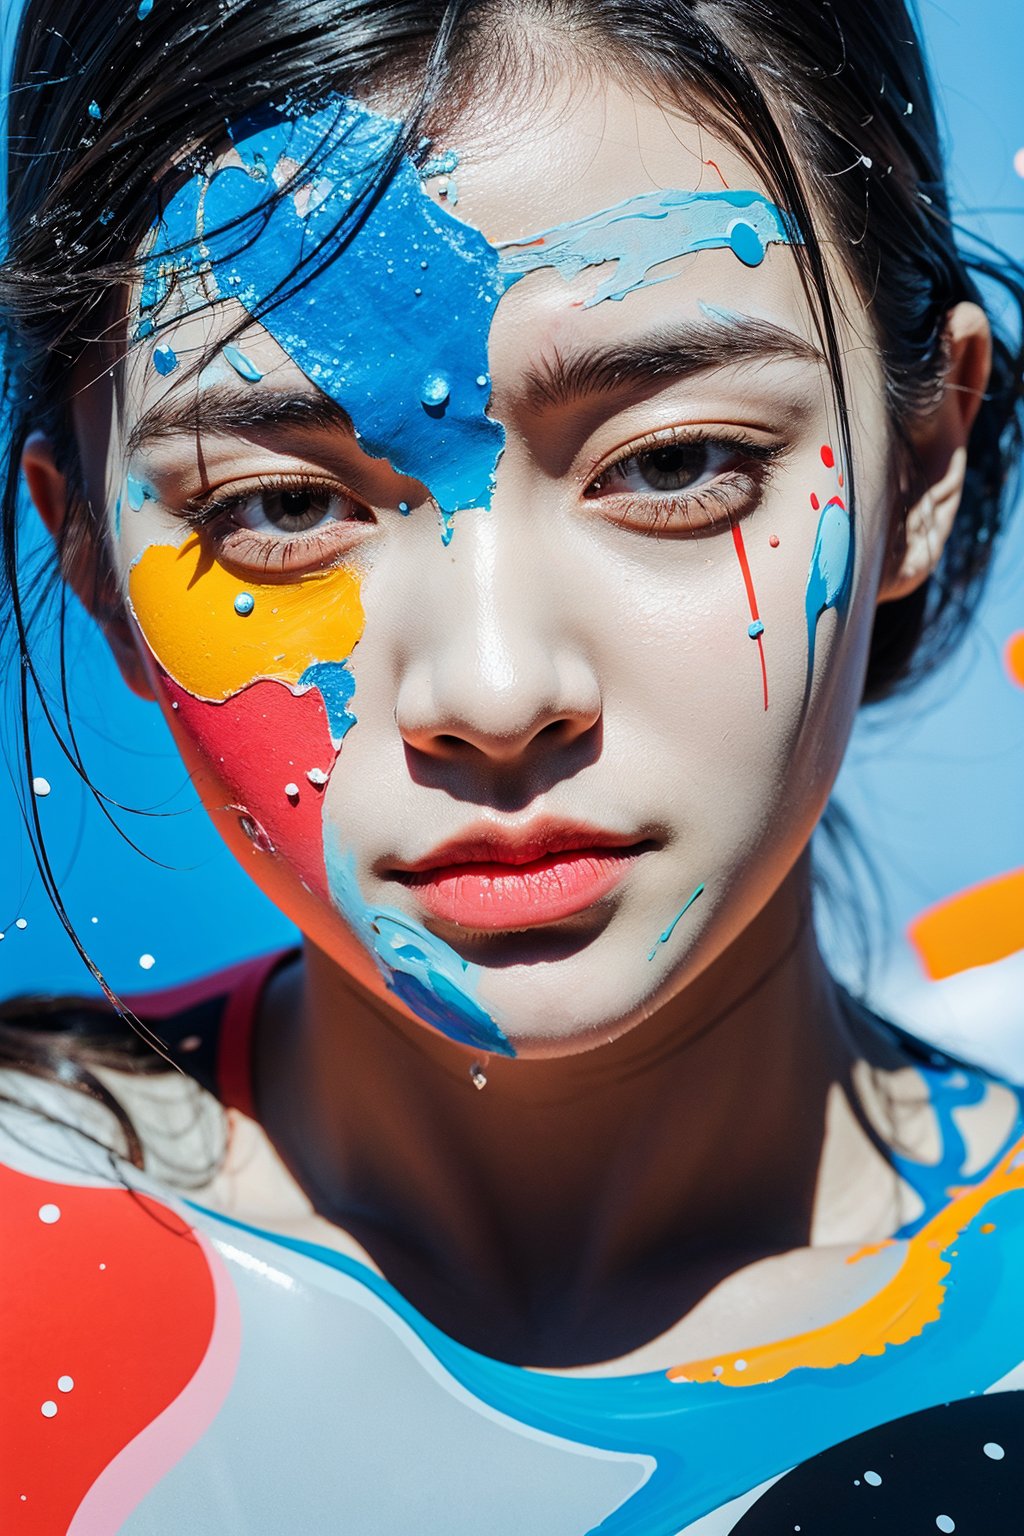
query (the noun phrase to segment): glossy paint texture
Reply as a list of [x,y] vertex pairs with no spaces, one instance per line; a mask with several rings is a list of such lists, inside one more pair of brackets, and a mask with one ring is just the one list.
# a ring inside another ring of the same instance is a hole
[[359,888],[353,856],[344,849],[338,836],[329,828],[325,830],[328,878],[332,899],[371,954],[390,990],[417,1016],[452,1039],[490,1053],[514,1057],[515,1052],[504,1033],[475,998],[481,970],[462,959],[449,945],[399,909],[368,906]]
[[[211,700],[224,700],[257,679],[272,678],[293,686],[309,686],[313,679],[303,677],[316,664],[340,665],[352,652],[362,632],[364,620],[357,575],[341,565],[287,582],[260,582],[238,577],[216,559],[197,534],[178,546],[155,544],[146,549],[129,573],[129,597],[146,639],[162,667],[196,697]],[[252,610],[243,614],[236,609],[236,599],[243,593],[252,597]]]
[[820,514],[807,581],[805,600],[808,652],[808,677],[813,672],[816,632],[819,619],[828,609],[836,609],[842,616],[850,593],[852,574],[853,539],[851,518],[842,499],[834,495],[823,507]]
[[[436,1458],[444,1520],[459,1508],[458,1485],[443,1482],[454,1432],[468,1459],[454,1458],[461,1481],[484,1469],[473,1503],[499,1531],[516,1474],[543,1492],[549,1529],[617,1536],[677,1536],[690,1522],[825,1449],[897,1417],[991,1389],[1024,1361],[1024,1322],[1016,1280],[1024,1255],[1024,1128],[1020,1115],[989,1167],[965,1177],[954,1118],[942,1110],[941,1178],[956,1181],[909,1239],[896,1276],[846,1316],[809,1334],[727,1354],[666,1371],[588,1379],[539,1374],[487,1358],[447,1338],[366,1265],[334,1250],[260,1231],[202,1207],[114,1188],[77,1187],[52,1164],[17,1170],[25,1149],[5,1145],[2,1173],[14,1234],[3,1250],[8,1299],[23,1295],[29,1314],[9,1305],[0,1324],[4,1357],[25,1389],[8,1427],[20,1454],[5,1458],[0,1495],[13,1527],[37,1536],[55,1530],[172,1528],[225,1494],[243,1521],[224,1530],[269,1536],[283,1518],[306,1530],[356,1491],[345,1452],[368,1421],[375,1455]],[[376,1490],[375,1530],[406,1530],[408,1478],[386,1478]],[[980,1089],[950,1063],[937,1063],[924,1080],[950,1111]],[[907,1164],[922,1193],[938,1191],[933,1169]],[[457,1428],[449,1422],[448,1394],[467,1416]],[[61,1399],[52,1419],[39,1410],[49,1398]],[[75,1383],[65,1394],[54,1385],[64,1371]],[[70,1475],[51,1477],[54,1455]]]
[[653,269],[682,255],[716,249],[729,249],[748,267],[762,263],[769,243],[798,244],[800,236],[792,219],[760,193],[749,191],[680,191],[671,189],[637,196],[585,218],[547,229],[520,242],[508,242],[499,246],[502,274],[507,283],[534,271],[552,267],[568,282],[587,268],[614,262],[615,271],[600,283],[583,307],[589,307],[606,300],[621,300],[636,290],[670,280],[671,275],[651,276]]

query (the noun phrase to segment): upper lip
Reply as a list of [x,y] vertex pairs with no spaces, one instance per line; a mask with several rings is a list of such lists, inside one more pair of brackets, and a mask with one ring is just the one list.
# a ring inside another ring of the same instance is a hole
[[524,865],[558,853],[573,851],[636,847],[647,840],[633,832],[623,834],[583,823],[543,819],[516,828],[496,826],[492,823],[481,823],[436,847],[419,859],[389,861],[387,872],[393,875],[415,875],[429,870],[476,863],[494,863],[512,866]]

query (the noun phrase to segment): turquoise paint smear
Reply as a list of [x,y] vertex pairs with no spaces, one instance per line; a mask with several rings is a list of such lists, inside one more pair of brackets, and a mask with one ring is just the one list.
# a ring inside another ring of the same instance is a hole
[[[337,1251],[274,1234],[193,1205],[211,1220],[247,1232],[345,1273],[385,1302],[418,1336],[450,1374],[479,1401],[534,1428],[606,1450],[653,1456],[657,1466],[645,1485],[595,1529],[602,1536],[673,1536],[690,1522],[771,1477],[852,1436],[909,1413],[984,1391],[1024,1358],[1024,1309],[1020,1305],[1019,1278],[1024,1261],[1024,1193],[1014,1192],[994,1198],[950,1247],[956,1250],[940,1316],[911,1341],[832,1369],[795,1369],[775,1382],[741,1387],[712,1383],[670,1382],[662,1371],[605,1378],[568,1378],[536,1373],[485,1357],[453,1341],[425,1319],[386,1280]],[[981,1224],[995,1222],[995,1233],[980,1235]]]
[[222,350],[222,354],[227,362],[238,375],[247,382],[254,383],[260,382],[263,376],[262,372],[247,354],[231,344],[226,344]]
[[462,959],[455,950],[398,909],[372,907],[365,902],[356,879],[354,855],[343,848],[336,830],[324,825],[325,862],[331,899],[375,960],[388,986],[418,1017],[453,1040],[491,1054],[514,1057],[515,1049],[473,995],[482,971]]
[[507,287],[530,272],[553,267],[568,283],[589,267],[615,262],[616,269],[585,302],[585,309],[605,300],[620,301],[632,292],[669,280],[674,274],[650,277],[651,270],[677,257],[705,250],[728,248],[747,266],[758,266],[764,259],[769,243],[798,244],[801,238],[791,217],[762,195],[753,191],[682,191],[669,189],[636,196],[585,218],[548,229],[525,240],[500,244],[501,270]]
[[157,500],[156,491],[146,482],[140,480],[128,473],[126,480],[127,499],[130,507],[135,511],[141,511],[146,500]]
[[335,662],[316,662],[305,668],[298,681],[299,687],[313,686],[319,690],[325,708],[330,735],[335,749],[340,746],[347,732],[356,722],[356,717],[348,707],[355,690],[355,679],[345,663]]
[[833,498],[822,507],[806,585],[805,604],[808,634],[808,689],[813,672],[816,632],[819,617],[833,607],[841,616],[845,613],[850,591],[853,558],[853,534],[851,518],[839,498]]
[[[412,160],[403,158],[363,225],[353,233],[353,217],[395,143],[401,124],[343,100],[309,115],[244,122],[231,130],[242,164],[192,178],[170,201],[146,269],[142,307],[154,306],[169,290],[174,276],[211,271],[221,297],[233,297],[258,319],[311,380],[348,412],[368,454],[388,459],[397,472],[428,485],[443,514],[490,504],[495,471],[504,443],[504,428],[488,417],[475,377],[488,371],[487,339],[500,291],[497,253],[479,231],[455,218],[426,194]],[[268,170],[284,157],[317,168],[318,202],[287,194],[268,207]],[[448,387],[443,403],[430,399],[431,385],[442,378]],[[302,285],[293,276],[303,262],[314,278]]]
[[659,946],[663,945],[670,940],[675,929],[682,918],[704,891],[705,883],[701,882],[695,889],[679,912],[667,928],[662,932],[657,941],[648,954],[648,962],[653,961],[658,951]]

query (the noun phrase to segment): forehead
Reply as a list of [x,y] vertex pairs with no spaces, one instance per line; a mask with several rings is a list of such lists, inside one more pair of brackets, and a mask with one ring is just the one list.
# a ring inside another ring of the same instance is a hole
[[[397,124],[350,102],[351,124],[323,150],[323,119],[298,135],[285,123],[235,126],[235,145],[172,201],[148,267],[126,392],[127,427],[158,400],[190,386],[188,370],[164,365],[200,355],[235,325],[248,325],[234,352],[216,354],[205,377],[238,372],[240,351],[258,374],[311,381],[349,412],[366,449],[428,485],[446,511],[480,503],[501,451],[502,429],[483,409],[507,371],[525,367],[531,353],[632,331],[685,312],[742,310],[814,337],[814,326],[788,241],[794,230],[767,197],[750,162],[677,106],[590,77],[562,79],[503,102],[480,102],[424,151],[417,167],[408,159],[339,258],[317,271],[316,246],[347,201],[358,202],[363,169],[385,150]],[[272,181],[289,189],[277,213],[211,249],[204,239],[211,226],[260,209]],[[210,277],[195,275],[204,262],[213,268],[213,304],[188,312],[197,287],[210,296]],[[261,302],[283,285],[287,296],[256,324]],[[310,256],[315,275],[297,288],[293,273]],[[185,250],[185,283],[172,281]]]

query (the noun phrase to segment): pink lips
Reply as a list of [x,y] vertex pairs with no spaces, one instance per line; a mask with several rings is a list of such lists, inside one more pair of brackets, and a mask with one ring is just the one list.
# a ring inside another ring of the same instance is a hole
[[463,927],[491,931],[528,928],[556,922],[582,912],[609,894],[626,874],[633,861],[652,844],[581,824],[537,823],[517,831],[486,826],[467,836],[447,842],[413,864],[391,868],[390,873],[412,891],[421,905],[434,917]]

